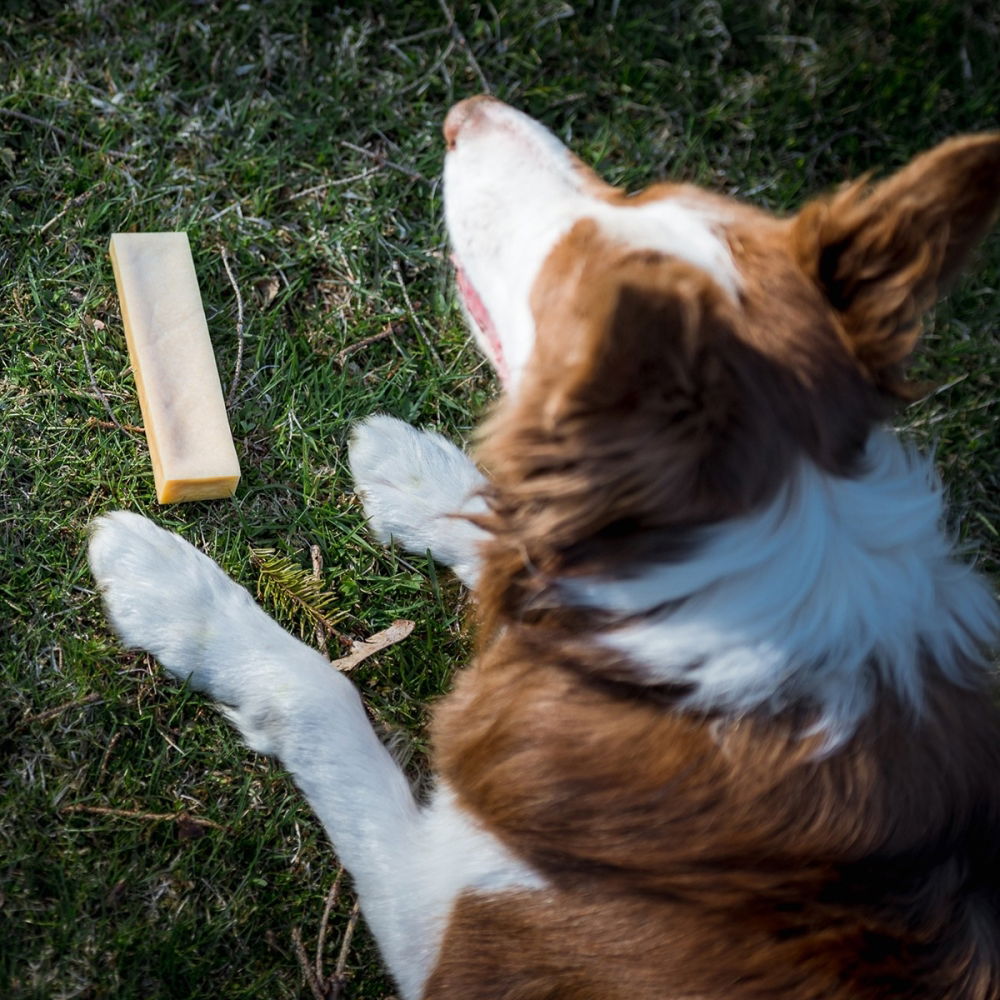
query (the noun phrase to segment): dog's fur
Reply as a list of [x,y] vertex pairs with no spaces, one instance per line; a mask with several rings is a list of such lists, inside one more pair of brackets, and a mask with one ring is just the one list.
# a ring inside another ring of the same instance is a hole
[[981,580],[952,557],[934,474],[881,426],[892,401],[914,393],[903,371],[926,311],[994,220],[1000,200],[1000,133],[950,140],[877,185],[861,180],[783,220],[690,186],[660,185],[632,199],[604,184],[537,123],[495,100],[463,101],[447,116],[446,210],[461,292],[473,331],[507,386],[478,452],[488,480],[448,441],[377,415],[355,429],[351,464],[374,531],[448,562],[478,592],[478,655],[434,714],[435,794],[422,806],[370,728],[355,689],[320,656],[283,632],[204,555],[143,519],[122,512],[99,519],[89,559],[119,635],[215,698],[255,750],[280,756],[315,809],[356,883],[364,912],[404,998],[614,999],[993,1000],[1000,997],[1000,716],[993,705],[987,651],[998,635],[998,606]]

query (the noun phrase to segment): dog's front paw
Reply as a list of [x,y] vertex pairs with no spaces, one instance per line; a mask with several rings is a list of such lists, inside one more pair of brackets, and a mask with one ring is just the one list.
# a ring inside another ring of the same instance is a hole
[[88,555],[90,567],[102,593],[109,618],[126,645],[147,650],[171,673],[217,695],[212,674],[240,643],[250,625],[257,627],[263,614],[244,589],[231,581],[213,561],[176,535],[135,514],[121,511],[100,517],[92,524]]
[[462,514],[485,512],[485,504],[477,494],[484,481],[478,469],[460,449],[436,433],[420,430],[394,418],[377,414],[355,426],[349,448],[349,460],[357,491],[374,534],[386,544],[393,538],[408,550],[421,553],[429,550],[435,559],[451,567],[463,581],[472,586],[478,574],[478,546],[487,534],[463,519]]

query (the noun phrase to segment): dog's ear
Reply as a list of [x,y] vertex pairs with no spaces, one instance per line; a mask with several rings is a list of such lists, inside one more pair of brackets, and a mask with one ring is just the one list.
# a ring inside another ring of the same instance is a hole
[[953,139],[920,156],[890,178],[871,186],[865,178],[828,197],[807,204],[792,223],[793,250],[800,265],[819,286],[839,318],[852,351],[880,389],[904,397],[908,395],[902,369],[919,336],[921,316],[955,279],[971,251],[996,221],[1000,199],[1000,132]]

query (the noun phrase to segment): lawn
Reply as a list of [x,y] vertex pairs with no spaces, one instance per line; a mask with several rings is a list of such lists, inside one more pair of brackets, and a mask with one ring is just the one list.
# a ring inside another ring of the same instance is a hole
[[[358,667],[355,677],[372,712],[422,774],[427,711],[469,649],[463,591],[427,561],[385,551],[368,539],[344,461],[351,421],[380,410],[465,440],[497,387],[466,338],[453,298],[441,217],[441,120],[452,101],[485,89],[539,117],[612,181],[636,189],[661,176],[692,180],[781,211],[858,173],[894,167],[945,136],[1000,124],[1000,9],[987,1],[949,4],[931,0],[619,2],[455,4],[450,0],[357,4],[79,1],[0,4],[0,678],[0,996],[11,998],[277,998],[318,996],[302,956],[345,998],[392,995],[363,924],[352,937],[350,884],[329,895],[338,867],[322,832],[278,764],[247,752],[207,703],[167,681],[147,656],[121,650],[107,629],[83,554],[87,522],[110,508],[143,511],[205,549],[288,626],[315,641],[315,623],[294,593],[312,575],[339,633],[360,638],[402,617],[417,622],[413,636]],[[244,475],[236,500],[157,507],[106,247],[117,230],[185,230],[189,233]],[[1000,577],[1000,237],[993,238],[959,287],[930,320],[916,372],[938,387],[897,419],[922,445],[933,446],[954,503],[956,529],[988,572]]]

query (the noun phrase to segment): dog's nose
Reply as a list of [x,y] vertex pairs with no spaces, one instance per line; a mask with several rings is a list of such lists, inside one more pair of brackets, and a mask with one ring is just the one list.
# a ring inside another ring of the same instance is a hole
[[481,117],[487,106],[502,104],[498,100],[488,95],[479,95],[460,101],[451,108],[446,116],[443,127],[444,139],[448,150],[453,150],[457,144],[458,133],[472,121],[477,118]]

